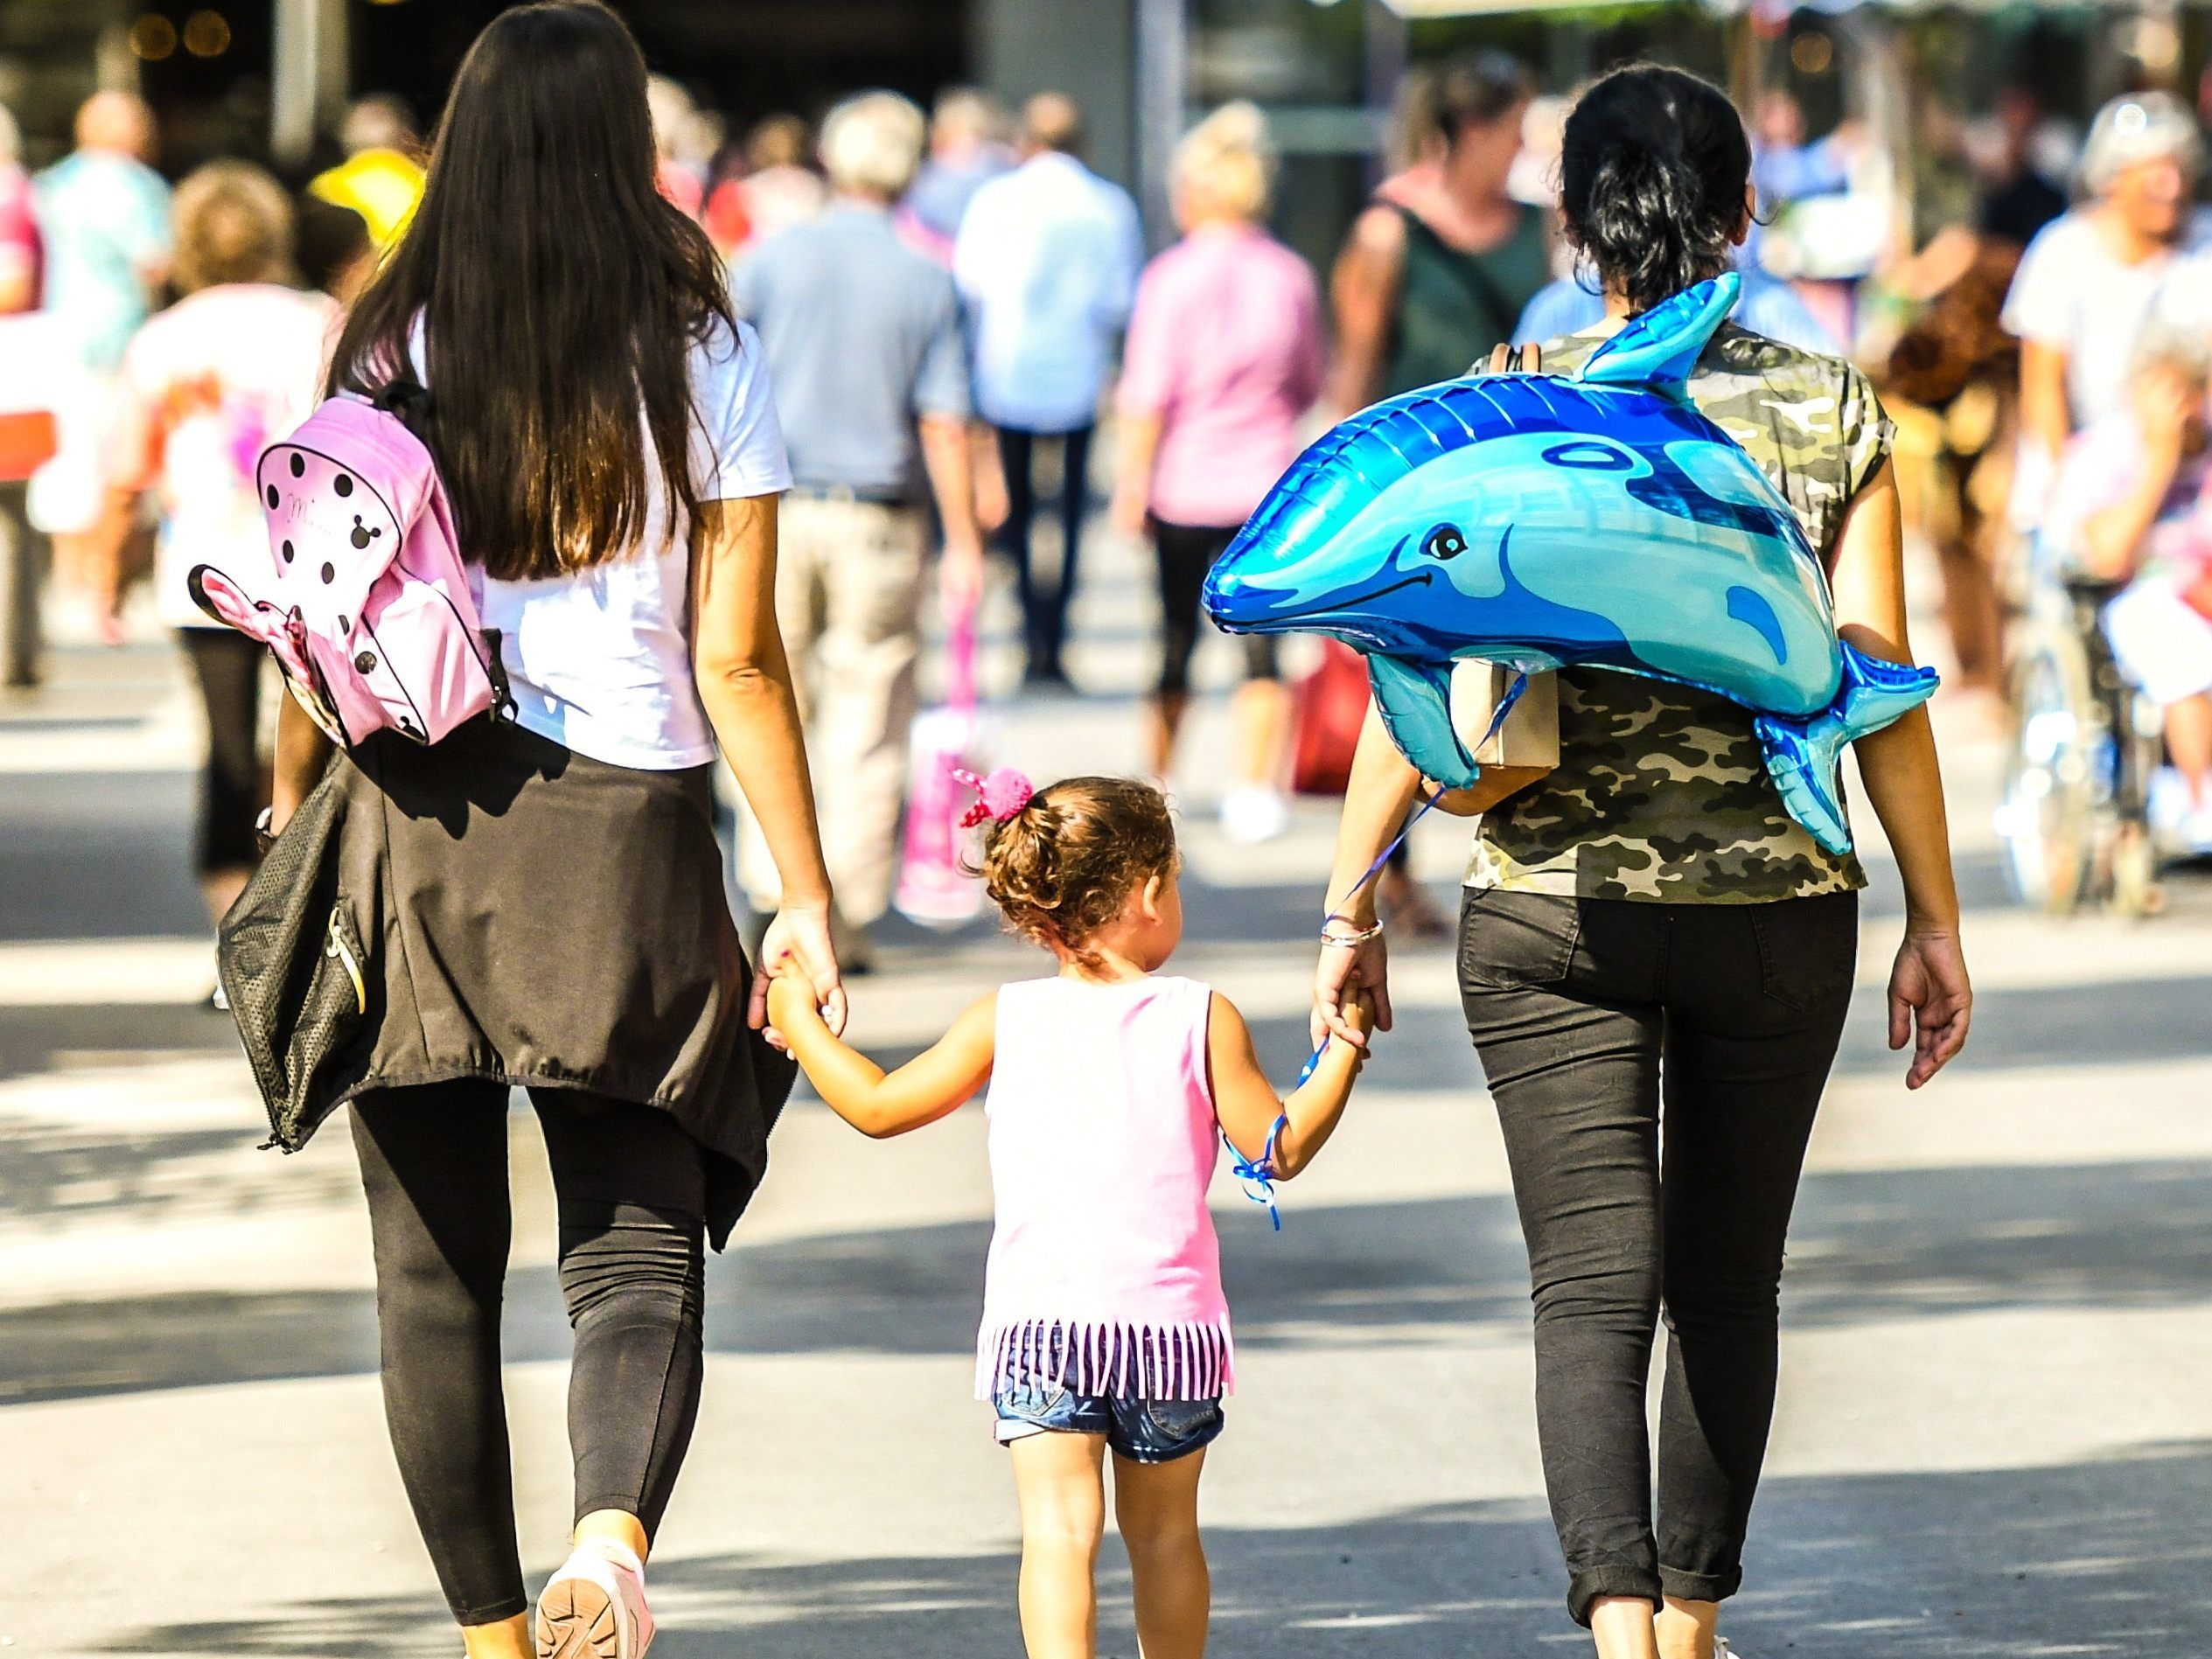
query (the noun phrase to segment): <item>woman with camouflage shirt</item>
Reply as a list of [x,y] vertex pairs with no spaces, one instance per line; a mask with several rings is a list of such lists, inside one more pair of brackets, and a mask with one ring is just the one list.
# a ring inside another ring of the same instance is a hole
[[[1839,1043],[1854,974],[1860,866],[1825,852],[1786,813],[1766,773],[1748,711],[1718,696],[1614,673],[1574,668],[1559,673],[1560,764],[1546,771],[1497,767],[1447,805],[1482,816],[1462,912],[1460,972],[1468,1021],[1499,1112],[1532,1269],[1539,1439],[1576,1621],[1591,1628],[1601,1659],[1715,1659],[1718,1603],[1740,1587],[1743,1538],[1774,1407],[1783,1244],[1815,1112]],[[1750,227],[1749,152],[1739,116],[1716,88],[1674,70],[1639,66],[1599,80],[1569,118],[1562,161],[1565,227],[1606,288],[1608,323],[1543,348],[1542,366],[1572,371],[1627,317],[1727,268]],[[1715,334],[1689,385],[1692,401],[1739,441],[1795,508],[1830,571],[1839,629],[1869,654],[1908,661],[1890,422],[1857,369],[1730,326]],[[1918,1088],[1960,1049],[1971,1007],[1935,746],[1924,711],[1856,745],[1862,778],[1904,879],[1908,919],[1888,990],[1892,1047],[1918,1033],[1907,1084]],[[1385,951],[1362,878],[1422,786],[1371,714],[1348,791],[1330,894],[1331,936],[1317,967],[1315,1031],[1359,1042],[1341,1014],[1347,989],[1365,987],[1390,1028]],[[1669,1335],[1658,1439],[1655,1525],[1645,1398],[1650,1351],[1663,1306]]]

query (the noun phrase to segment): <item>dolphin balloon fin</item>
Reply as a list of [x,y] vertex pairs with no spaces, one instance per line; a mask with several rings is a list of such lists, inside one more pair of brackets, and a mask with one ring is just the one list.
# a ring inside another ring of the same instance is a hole
[[1840,856],[1851,851],[1852,839],[1841,803],[1839,766],[1843,748],[1856,739],[1881,730],[1930,697],[1937,684],[1936,670],[1871,658],[1846,641],[1840,645],[1843,684],[1830,708],[1804,720],[1762,715],[1755,723],[1769,770],[1790,815],[1831,854]]
[[1456,732],[1450,715],[1450,664],[1413,664],[1377,652],[1367,658],[1371,686],[1384,723],[1397,747],[1423,776],[1448,790],[1471,787],[1482,771]]
[[1705,345],[1737,303],[1741,278],[1731,270],[1689,288],[1636,317],[1595,352],[1575,379],[1591,384],[1645,387],[1678,401],[1686,400],[1686,382]]

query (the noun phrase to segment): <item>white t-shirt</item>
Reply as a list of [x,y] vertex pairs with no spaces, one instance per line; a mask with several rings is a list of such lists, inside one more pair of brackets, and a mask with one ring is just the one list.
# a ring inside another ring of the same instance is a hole
[[105,451],[107,480],[117,488],[152,491],[160,514],[154,580],[159,615],[171,627],[221,626],[193,604],[185,582],[191,568],[204,562],[238,575],[266,558],[267,533],[252,479],[261,449],[289,434],[313,408],[339,312],[329,297],[271,284],[228,284],[199,290],[147,321],[129,341],[114,392]]
[[[498,631],[518,724],[592,759],[643,770],[678,770],[704,763],[716,754],[712,729],[696,689],[689,641],[687,525],[670,520],[667,499],[656,473],[649,483],[646,531],[639,552],[573,575],[527,582],[482,577],[478,601],[482,626]],[[722,327],[690,353],[689,370],[694,407],[689,467],[701,501],[771,495],[790,488],[791,479],[764,351],[752,328],[740,322],[735,339]]]
[[2130,266],[2111,254],[2090,216],[2076,209],[2059,217],[2037,234],[2024,255],[2002,311],[2002,326],[2014,336],[2067,352],[2069,399],[2076,428],[2088,426],[2125,408],[2132,356],[2146,322],[2158,314],[2186,325],[2193,309],[2189,289],[2204,280],[2205,267],[2188,259],[2212,244],[2212,214],[2200,210],[2190,218],[2176,251]]

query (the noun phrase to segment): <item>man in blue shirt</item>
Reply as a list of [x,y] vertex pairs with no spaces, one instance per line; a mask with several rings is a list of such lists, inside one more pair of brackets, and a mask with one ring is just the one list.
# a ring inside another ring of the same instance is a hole
[[[823,214],[785,229],[755,248],[732,272],[733,298],[764,342],[795,485],[781,504],[777,609],[808,721],[824,846],[850,953],[865,954],[865,930],[888,908],[916,687],[928,523],[920,494],[925,478],[946,536],[940,582],[948,614],[972,605],[980,588],[984,549],[975,512],[968,429],[973,410],[962,309],[947,271],[898,240],[890,213],[919,165],[925,132],[922,112],[897,94],[870,92],[836,107],[824,123],[820,152],[835,195]],[[749,827],[741,848],[740,874],[755,908],[771,912],[778,897],[774,867],[756,829]]]

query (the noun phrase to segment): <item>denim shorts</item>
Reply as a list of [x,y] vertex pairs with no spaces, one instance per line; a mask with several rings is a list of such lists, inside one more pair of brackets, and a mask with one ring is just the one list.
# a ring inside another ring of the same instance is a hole
[[1023,1377],[1001,1383],[991,1399],[997,1416],[995,1437],[1001,1445],[1048,1431],[1104,1434],[1109,1449],[1122,1458],[1137,1463],[1159,1464],[1176,1460],[1204,1448],[1219,1435],[1225,1423],[1219,1397],[1191,1400],[1151,1400],[1077,1393],[1056,1382]]

